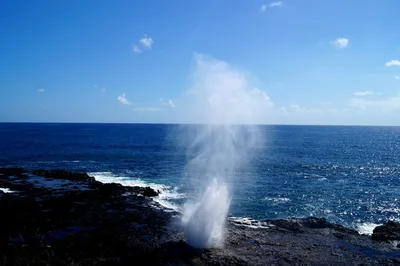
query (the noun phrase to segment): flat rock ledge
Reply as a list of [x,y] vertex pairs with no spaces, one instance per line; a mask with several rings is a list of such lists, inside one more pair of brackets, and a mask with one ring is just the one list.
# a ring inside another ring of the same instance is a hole
[[161,193],[149,187],[124,187],[118,184],[102,184],[85,173],[75,173],[62,170],[37,170],[31,171],[19,168],[0,168],[0,265],[400,265],[400,251],[398,243],[400,234],[400,224],[389,221],[383,225],[375,228],[373,236],[361,235],[356,231],[342,226],[330,223],[323,218],[298,218],[258,221],[250,219],[228,219],[227,236],[224,248],[206,249],[193,249],[185,243],[183,232],[179,225],[179,213],[164,209],[152,199]]

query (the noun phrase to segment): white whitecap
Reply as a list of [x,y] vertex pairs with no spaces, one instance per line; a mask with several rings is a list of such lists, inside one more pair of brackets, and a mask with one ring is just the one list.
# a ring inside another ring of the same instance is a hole
[[266,228],[273,227],[274,225],[264,222],[258,221],[248,217],[229,217],[228,220],[232,222],[234,222],[234,224],[239,226],[243,226],[256,229],[259,228]]
[[159,195],[153,198],[155,202],[159,203],[162,206],[167,209],[171,209],[175,211],[179,211],[180,207],[169,200],[184,198],[185,194],[177,192],[177,187],[172,188],[172,187],[166,185],[146,182],[140,179],[136,178],[134,179],[127,177],[116,176],[110,172],[92,172],[87,175],[94,177],[98,181],[104,183],[118,183],[124,186],[132,187],[136,186],[141,187],[149,187],[157,191],[159,191]]
[[270,201],[282,203],[290,201],[290,199],[285,197],[266,197],[262,200],[266,201]]
[[7,188],[0,188],[0,192],[1,191],[5,193],[15,193],[15,191],[13,191]]
[[360,234],[371,235],[372,235],[373,231],[377,226],[381,225],[382,224],[370,223],[361,223],[356,225],[355,228]]

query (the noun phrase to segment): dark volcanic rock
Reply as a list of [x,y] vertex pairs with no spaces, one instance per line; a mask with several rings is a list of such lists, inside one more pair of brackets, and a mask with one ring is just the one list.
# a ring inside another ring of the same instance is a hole
[[80,181],[93,182],[96,180],[92,177],[91,177],[86,173],[79,173],[71,172],[64,170],[35,170],[31,172],[33,173],[31,174],[48,178],[61,179],[73,181]]
[[97,190],[100,196],[101,195],[103,197],[108,197],[115,196],[115,195],[119,196],[119,193],[121,193],[125,192],[125,188],[120,184],[114,183],[111,183],[107,184],[103,184],[100,186],[99,186]]
[[142,191],[143,196],[152,197],[158,196],[159,194],[159,192],[158,192],[153,189],[149,187],[145,187]]
[[[36,182],[29,182],[30,176],[22,169],[1,169],[0,174],[3,186],[9,188],[15,185],[18,189],[18,193],[7,194],[1,193],[0,206],[0,265],[127,265],[133,265],[135,261],[143,259],[154,260],[148,255],[154,250],[161,245],[160,239],[167,231],[166,227],[173,213],[167,213],[151,207],[151,200],[144,197],[158,194],[152,188],[126,187],[119,184],[103,184],[94,180],[86,174],[76,173],[70,173],[63,170],[57,171],[31,171],[36,176],[43,176],[50,182],[50,186],[43,186]],[[66,185],[52,188],[51,184],[64,184],[64,180]],[[129,192],[129,196],[122,196],[125,192]]]
[[269,221],[269,223],[284,229],[289,230],[294,232],[303,233],[307,229],[328,229],[335,232],[337,237],[343,234],[348,235],[354,235],[358,236],[360,234],[356,230],[350,229],[337,224],[333,224],[329,222],[324,218],[309,217],[305,219],[294,218],[288,219],[284,219]]
[[400,223],[392,221],[389,221],[384,224],[380,226],[377,226],[373,231],[372,238],[373,240],[382,241],[396,241],[394,240],[400,241]]
[[[22,168],[0,168],[0,173],[1,173],[6,176],[5,177],[9,176],[20,175],[24,172],[24,169]],[[1,175],[0,178],[1,180]]]
[[[210,249],[195,249],[185,243],[178,213],[164,211],[156,208],[152,198],[162,192],[156,191],[149,187],[125,187],[119,184],[103,184],[83,173],[70,173],[63,170],[57,171],[38,170],[30,173],[46,177],[45,182],[67,184],[60,187],[42,186],[34,182],[29,182],[29,176],[24,169],[0,169],[0,187],[10,188],[17,193],[0,193],[0,265],[242,265],[400,265],[400,250],[390,243],[373,241],[369,236],[360,235],[355,231],[329,222],[323,218],[286,219],[257,221],[251,219],[227,222],[225,247]],[[395,223],[387,223],[384,229],[377,228],[373,234],[380,233],[391,240],[399,225]]]
[[229,231],[225,249],[217,251],[217,254],[230,254],[243,262],[241,265],[392,265],[400,263],[400,251],[389,244],[383,243],[377,243],[372,241],[370,237],[363,235],[359,235],[356,231],[337,225],[328,222],[324,219],[311,217],[310,218],[269,220],[263,222],[267,224],[265,228],[247,228],[242,226],[232,225],[227,226]]

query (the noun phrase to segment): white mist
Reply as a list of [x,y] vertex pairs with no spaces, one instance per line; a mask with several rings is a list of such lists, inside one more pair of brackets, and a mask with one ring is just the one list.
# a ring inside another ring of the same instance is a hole
[[256,149],[262,145],[262,136],[259,129],[255,124],[265,122],[265,118],[272,103],[266,93],[249,85],[249,80],[243,72],[232,67],[228,63],[199,54],[195,55],[195,66],[193,74],[193,86],[188,94],[192,100],[187,101],[190,115],[194,116],[200,124],[186,127],[188,146],[188,163],[183,177],[190,179],[193,187],[197,192],[197,197],[184,204],[182,221],[188,245],[198,248],[222,247],[225,237],[225,226],[230,205],[233,179],[237,170],[247,165],[254,154]]

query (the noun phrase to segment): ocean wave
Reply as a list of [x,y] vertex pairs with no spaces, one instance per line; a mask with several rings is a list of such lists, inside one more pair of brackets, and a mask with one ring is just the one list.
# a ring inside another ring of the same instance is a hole
[[15,193],[15,191],[13,191],[7,188],[0,188],[0,192],[1,191],[5,193]]
[[302,175],[305,179],[314,179],[319,181],[323,181],[328,179],[325,176],[316,174],[303,173],[299,173],[298,175]]
[[371,235],[372,235],[373,231],[373,230],[378,226],[382,224],[370,223],[360,223],[362,224],[357,224],[356,223],[355,228],[360,234]]
[[183,193],[179,193],[177,187],[172,187],[167,185],[161,184],[152,183],[144,181],[138,178],[123,177],[115,175],[110,172],[93,172],[87,174],[92,176],[98,181],[104,183],[118,183],[124,186],[135,187],[133,186],[144,187],[150,187],[155,190],[160,192],[159,195],[153,198],[155,202],[159,203],[162,207],[176,211],[180,211],[180,206],[170,201],[172,200],[181,199],[187,196]]
[[41,160],[34,162],[37,164],[52,164],[69,163],[73,163],[77,164],[82,163],[93,163],[96,161],[90,161],[84,160],[86,161],[76,160],[62,160],[58,161],[48,160]]
[[377,209],[382,212],[391,213],[393,213],[400,214],[400,208],[395,208],[397,207],[392,208],[388,208],[378,207]]
[[239,226],[243,226],[251,228],[268,228],[273,226],[275,226],[266,222],[255,220],[251,218],[247,217],[229,217],[228,220]]
[[281,198],[282,197],[266,197],[262,200],[267,201],[271,201],[275,202],[282,203],[290,201],[290,199],[285,197]]

